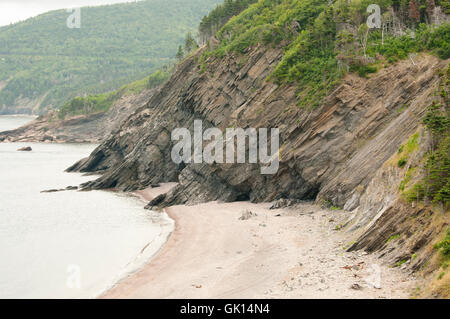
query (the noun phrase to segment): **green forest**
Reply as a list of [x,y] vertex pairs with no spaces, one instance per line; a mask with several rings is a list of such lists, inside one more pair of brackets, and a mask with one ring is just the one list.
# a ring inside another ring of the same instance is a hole
[[63,9],[46,13],[19,23],[0,28],[0,89],[0,113],[15,105],[19,98],[34,100],[41,99],[40,112],[48,108],[58,108],[65,102],[73,97],[88,94],[97,94],[116,89],[122,85],[141,79],[174,60],[179,44],[184,43],[185,34],[189,31],[195,31],[202,17],[217,5],[221,0],[150,0],[133,3],[81,8],[81,28],[68,28],[66,22],[71,13]]

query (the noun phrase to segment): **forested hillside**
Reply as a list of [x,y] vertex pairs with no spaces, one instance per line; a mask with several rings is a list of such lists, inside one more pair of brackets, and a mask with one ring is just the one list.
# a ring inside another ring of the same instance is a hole
[[221,0],[149,0],[140,2],[81,8],[81,28],[68,28],[66,22],[71,13],[61,10],[49,12],[16,24],[0,28],[0,113],[32,110],[41,111],[49,107],[58,108],[72,97],[87,94],[100,93],[116,89],[124,84],[143,78],[174,58],[179,44],[183,42],[186,31],[195,30],[202,17],[215,7]]

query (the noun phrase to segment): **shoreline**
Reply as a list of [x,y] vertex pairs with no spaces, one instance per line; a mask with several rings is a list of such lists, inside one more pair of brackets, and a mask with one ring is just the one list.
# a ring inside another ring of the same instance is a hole
[[[166,241],[144,266],[121,280],[98,297],[107,299],[114,298],[124,299],[129,298],[211,298],[215,299],[228,298],[367,298],[407,298],[415,280],[399,269],[387,266],[374,254],[370,255],[360,252],[347,253],[341,248],[354,239],[348,234],[334,229],[350,215],[342,211],[329,211],[312,204],[300,204],[292,208],[269,210],[270,203],[256,204],[245,202],[223,203],[211,202],[192,206],[179,205],[167,208],[165,212],[176,223]],[[159,188],[148,189],[132,193],[147,202],[159,194],[168,191],[174,184],[164,184]],[[372,288],[366,281],[369,277],[372,264],[380,265],[382,277],[381,289]],[[249,218],[240,219],[247,210],[253,213]]]
[[[161,233],[143,247],[139,254],[125,266],[125,269],[112,280],[111,284],[101,290],[91,298],[97,299],[108,293],[112,289],[131,276],[141,270],[150,263],[152,259],[161,251],[175,230],[176,224],[175,220],[165,212],[162,214],[158,213],[156,218],[152,217],[155,223],[159,223],[161,228]],[[167,183],[159,188],[149,188],[144,190],[125,193],[127,196],[134,197],[143,203],[146,204],[156,196],[167,191],[172,187],[176,185],[176,183]],[[170,222],[171,226],[169,231],[164,232],[164,228],[167,227],[164,223]],[[136,264],[141,257],[146,259],[137,265]],[[152,247],[155,243],[157,241],[157,247]],[[152,194],[156,189],[156,194]]]
[[[142,210],[143,205],[141,200],[128,194],[109,191],[79,192],[75,190],[51,193],[42,193],[46,188],[64,189],[69,185],[79,185],[95,178],[81,173],[65,174],[64,169],[76,160],[90,153],[95,148],[92,144],[80,146],[38,143],[26,144],[21,143],[1,144],[0,152],[4,159],[1,174],[5,182],[2,188],[3,217],[5,218],[5,234],[10,242],[3,241],[1,246],[4,257],[9,256],[3,265],[1,283],[5,288],[1,295],[5,298],[94,298],[108,289],[120,279],[140,269],[147,263],[154,252],[162,247],[172,230],[172,220],[160,218],[150,212]],[[70,287],[67,283],[68,269],[74,265],[83,269],[79,289]],[[25,153],[16,151],[20,144],[33,146],[33,152]],[[42,176],[49,177],[43,180]]]
[[[175,230],[176,224],[175,220],[164,211],[164,215],[156,217],[159,219],[164,219],[170,221],[172,224],[171,230],[164,234],[161,232],[160,234],[151,241],[145,245],[135,259],[130,261],[122,272],[116,276],[109,285],[104,288],[97,293],[93,295],[92,299],[97,299],[101,298],[111,290],[131,276],[144,268],[163,248]],[[144,204],[146,204],[160,194],[168,191],[172,187],[176,185],[176,183],[165,183],[162,187],[156,188],[149,188],[142,190],[124,193],[128,196],[136,198]],[[160,240],[157,250],[153,248],[151,253],[144,257],[145,259],[142,263],[133,267],[127,267],[137,262],[137,259],[142,258],[144,252],[158,239]],[[163,231],[164,224],[160,224],[161,227]],[[164,235],[162,239],[160,235]]]

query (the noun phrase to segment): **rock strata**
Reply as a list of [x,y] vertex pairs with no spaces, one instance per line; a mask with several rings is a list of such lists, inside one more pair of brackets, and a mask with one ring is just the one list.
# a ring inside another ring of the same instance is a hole
[[[213,200],[224,201],[249,200],[254,202],[271,201],[282,199],[315,200],[351,210],[358,206],[360,193],[365,189],[379,168],[417,128],[438,82],[437,71],[447,63],[429,55],[416,56],[416,66],[406,60],[381,70],[367,79],[347,75],[316,110],[296,107],[296,87],[286,85],[282,87],[265,80],[282,56],[281,50],[258,47],[248,52],[246,61],[241,61],[239,57],[231,55],[221,60],[210,59],[207,72],[202,72],[197,62],[201,51],[181,63],[170,80],[141,107],[122,123],[118,130],[103,142],[91,155],[70,167],[68,171],[97,172],[104,174],[98,179],[82,186],[87,189],[117,188],[124,190],[137,190],[159,182],[179,182],[178,186],[171,190],[159,205],[163,207],[178,204],[193,204]],[[228,127],[280,128],[281,149],[279,170],[274,175],[261,175],[259,164],[175,164],[171,159],[171,130],[182,127],[192,130],[194,119],[202,119],[204,127],[217,127],[223,131]]]

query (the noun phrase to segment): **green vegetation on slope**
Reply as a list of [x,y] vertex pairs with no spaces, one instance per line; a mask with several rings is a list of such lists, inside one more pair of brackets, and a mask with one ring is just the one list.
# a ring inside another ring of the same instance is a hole
[[225,0],[224,3],[219,5],[206,16],[204,16],[199,26],[199,37],[201,42],[204,43],[220,29],[232,17],[238,14],[247,8],[251,4],[256,2],[258,0]]
[[65,103],[58,111],[58,116],[61,120],[68,116],[83,115],[94,113],[107,111],[111,107],[114,102],[123,96],[130,94],[137,94],[141,92],[145,89],[155,88],[165,82],[171,76],[171,71],[162,69],[145,78],[123,86],[119,89],[111,92],[101,94],[91,95],[84,97],[76,97]]
[[448,267],[448,264],[450,260],[450,228],[448,228],[445,236],[442,241],[435,245],[435,249],[437,249],[441,252],[443,259],[443,260],[442,264],[444,269]]
[[[429,1],[354,0],[350,2],[346,0],[337,0],[330,6],[326,0],[260,0],[237,16],[232,18],[216,35],[220,43],[213,51],[205,53],[203,59],[213,56],[221,57],[232,52],[242,54],[250,47],[262,44],[282,47],[285,52],[282,60],[276,68],[270,78],[280,84],[287,83],[298,83],[298,98],[300,106],[316,107],[324,96],[335,86],[346,72],[356,72],[362,77],[377,70],[377,55],[384,55],[388,63],[407,57],[408,53],[427,50],[444,58],[450,57],[450,28],[448,24],[444,24],[437,28],[422,24],[430,19],[429,12],[432,5]],[[368,29],[366,23],[368,17],[367,8],[370,4],[379,4],[383,17],[382,29]],[[433,5],[446,5],[447,1],[433,2]],[[396,22],[400,26],[398,31],[392,21],[395,16]],[[406,31],[415,30],[414,37]],[[412,8],[417,8],[418,16]]]
[[220,0],[149,0],[137,2],[96,7],[81,8],[81,29],[69,29],[65,23],[70,14],[63,10],[53,11],[16,24],[0,28],[0,83],[8,81],[6,85],[0,92],[0,113],[7,108],[15,105],[19,97],[32,100],[45,95],[41,107],[58,107],[73,96],[95,93],[100,93],[115,89],[122,85],[141,78],[173,60],[178,46],[182,42],[187,31],[195,29],[203,15],[210,11]]
[[449,102],[450,66],[448,66],[446,72],[442,73],[440,82],[439,95],[436,101],[429,106],[427,113],[423,121],[427,128],[431,136],[431,149],[425,156],[425,161],[424,168],[425,172],[423,180],[415,184],[405,192],[406,198],[410,201],[420,201],[428,199],[435,203],[443,203],[445,210],[450,207],[450,114]]
[[87,114],[105,111],[109,109],[118,96],[117,92],[110,92],[112,93],[107,93],[95,95],[90,95],[86,97],[76,97],[72,99],[68,102],[64,104],[58,113],[58,118],[63,119],[67,116],[71,116],[78,115]]

